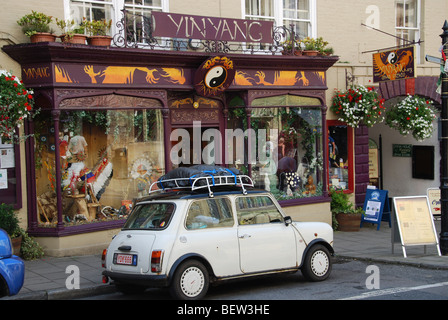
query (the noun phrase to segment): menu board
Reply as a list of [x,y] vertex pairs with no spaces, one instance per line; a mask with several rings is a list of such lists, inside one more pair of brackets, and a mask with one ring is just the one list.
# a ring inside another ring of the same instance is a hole
[[411,245],[421,245],[434,244],[438,245],[438,240],[437,238],[432,215],[429,208],[428,198],[425,196],[418,196],[414,197],[398,197],[394,198],[394,203],[396,216],[399,230],[401,237],[402,246]]
[[19,198],[20,186],[20,169],[17,162],[18,162],[19,157],[18,153],[19,149],[18,145],[14,144],[5,143],[4,144],[0,136],[0,203],[5,203],[14,205],[16,210],[21,207],[21,202]]

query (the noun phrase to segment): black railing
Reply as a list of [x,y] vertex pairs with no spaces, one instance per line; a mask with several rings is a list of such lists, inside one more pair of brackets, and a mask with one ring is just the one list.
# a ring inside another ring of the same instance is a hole
[[294,55],[294,46],[288,48],[284,43],[294,43],[297,38],[292,25],[290,29],[284,26],[278,27],[274,27],[272,31],[273,35],[273,43],[232,42],[228,41],[187,39],[153,37],[153,21],[150,14],[146,15],[132,13],[125,9],[122,9],[122,19],[116,23],[117,32],[113,37],[113,43],[116,47],[129,48],[146,48],[154,50],[196,51],[219,53],[237,53],[260,54],[285,54]]

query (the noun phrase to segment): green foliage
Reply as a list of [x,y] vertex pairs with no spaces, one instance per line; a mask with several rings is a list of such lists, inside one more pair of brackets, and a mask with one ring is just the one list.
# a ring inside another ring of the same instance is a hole
[[50,24],[53,20],[52,16],[49,16],[39,12],[32,11],[32,13],[24,16],[17,21],[18,25],[22,27],[22,30],[26,36],[30,37],[34,34],[38,32],[52,32],[50,28]]
[[38,243],[31,237],[25,232],[22,231],[22,235],[21,254],[22,258],[26,260],[32,260],[39,259],[44,256],[44,251],[40,244]]
[[12,206],[1,202],[0,207],[0,228],[5,230],[11,238],[13,238],[19,236],[21,232],[19,225],[19,220],[16,215],[14,211]]
[[21,251],[21,255],[23,259],[27,260],[40,259],[44,254],[43,248],[19,226],[19,220],[16,215],[12,206],[1,202],[0,207],[0,228],[5,230],[11,238],[14,238],[22,236]]
[[0,70],[0,137],[6,140],[10,141],[14,139],[15,128],[21,125],[24,119],[32,117],[34,102],[32,90],[27,90],[25,86],[18,78],[5,70]]
[[63,37],[62,38],[64,42],[67,42],[71,40],[75,34],[81,34],[83,35],[85,31],[85,27],[81,25],[82,26],[76,26],[76,24],[74,20],[60,20],[56,17],[56,23],[63,33]]
[[349,194],[345,193],[342,191],[333,190],[330,192],[331,198],[331,211],[334,213],[353,213],[354,211],[353,205],[350,201],[349,198]]
[[326,41],[324,41],[322,37],[316,38],[307,37],[301,42],[304,44],[305,50],[313,50],[318,51],[322,54],[328,44],[328,42]]
[[354,86],[345,91],[336,91],[332,99],[332,103],[329,109],[337,115],[339,121],[346,122],[350,127],[357,128],[361,124],[371,127],[375,124],[383,121],[385,108],[384,105],[385,100],[379,98],[378,94],[373,87],[367,87],[361,85],[357,86]]
[[399,133],[405,136],[411,133],[417,141],[421,141],[431,137],[434,131],[433,122],[436,117],[436,111],[433,106],[433,102],[422,97],[408,95],[407,97],[391,108],[386,113],[386,124],[390,127],[399,131]]
[[83,22],[82,22],[81,26],[84,27],[87,32],[90,36],[106,36],[107,33],[111,27],[112,21],[113,20],[108,21],[104,19],[100,20],[94,20],[90,21],[85,18],[83,18]]
[[331,203],[330,205],[332,214],[332,226],[335,231],[338,227],[338,223],[336,219],[336,214],[340,213],[353,214],[364,214],[364,211],[362,207],[356,208],[354,207],[352,202],[349,199],[349,194],[345,193],[341,190],[336,190],[332,189],[331,191],[330,189]]

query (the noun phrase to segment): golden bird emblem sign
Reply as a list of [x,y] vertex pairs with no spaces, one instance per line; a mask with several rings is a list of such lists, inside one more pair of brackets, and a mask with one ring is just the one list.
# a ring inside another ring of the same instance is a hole
[[414,46],[399,49],[380,52],[373,54],[373,82],[377,82],[410,78],[415,77],[415,73],[416,67],[415,63]]
[[217,96],[228,88],[233,82],[235,75],[235,68],[232,60],[223,56],[218,56],[207,59],[202,64],[196,71],[194,79],[194,86],[197,93],[202,96],[209,97]]

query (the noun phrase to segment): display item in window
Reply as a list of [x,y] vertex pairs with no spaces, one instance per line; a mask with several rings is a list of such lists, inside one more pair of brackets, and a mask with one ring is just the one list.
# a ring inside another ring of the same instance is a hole
[[308,194],[315,194],[316,192],[316,185],[314,184],[314,180],[312,175],[308,175],[307,180],[307,184],[305,186],[305,193]]
[[113,173],[112,164],[108,159],[106,150],[100,151],[100,159],[91,169],[87,167],[84,162],[88,156],[87,142],[83,136],[74,136],[69,140],[65,158],[61,153],[61,158],[67,161],[67,167],[62,184],[63,189],[69,191],[68,198],[72,198],[76,206],[76,212],[74,216],[75,220],[81,220],[82,216],[88,221],[96,219],[97,210],[100,205],[98,201],[108,185]]

